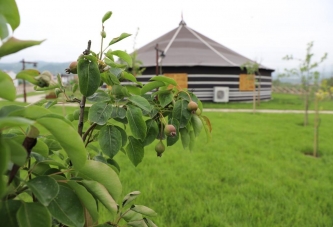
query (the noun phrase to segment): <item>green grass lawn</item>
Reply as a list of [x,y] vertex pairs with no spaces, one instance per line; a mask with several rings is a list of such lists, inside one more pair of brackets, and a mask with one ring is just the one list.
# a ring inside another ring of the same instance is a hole
[[[144,204],[154,209],[160,215],[153,219],[160,226],[177,227],[181,226],[204,227],[238,226],[242,227],[251,226],[255,227],[290,226],[296,227],[333,226],[333,174],[333,147],[331,142],[333,125],[332,116],[328,115],[322,116],[322,125],[320,129],[320,158],[315,158],[302,154],[312,149],[313,128],[300,126],[303,118],[301,114],[259,114],[253,115],[249,113],[208,113],[213,125],[213,140],[207,144],[204,132],[200,137],[193,153],[183,149],[179,143],[174,147],[167,149],[162,158],[157,158],[155,153],[153,144],[146,149],[144,161],[138,167],[134,168],[125,155],[121,153],[116,158],[121,167],[120,177],[124,188],[124,194],[136,190],[142,191],[142,195],[137,199],[136,204]],[[311,115],[310,122],[314,121]]]
[[[291,110],[303,110],[304,108],[304,102],[301,96],[299,95],[291,94],[287,94],[273,93],[272,96],[272,100],[268,101],[261,101],[260,106],[257,106],[257,109],[270,109]],[[239,103],[235,102],[223,103],[217,103],[203,102],[204,108],[220,108],[229,109],[227,108],[234,109],[252,109],[254,104],[250,103]],[[321,110],[333,110],[333,100],[325,100],[320,103]],[[308,108],[312,110],[314,109],[314,105],[313,100],[310,104],[310,108]]]
[[[213,137],[211,143],[206,143],[204,132],[198,138],[195,151],[191,153],[187,150],[183,150],[180,141],[173,147],[166,150],[162,158],[157,158],[154,149],[156,141],[146,148],[144,161],[135,168],[121,151],[116,157],[121,168],[120,177],[123,184],[123,195],[131,191],[138,190],[143,192],[134,203],[148,206],[155,210],[159,215],[152,220],[161,227],[239,227],[274,227],[287,226],[298,227],[333,226],[333,174],[333,148],[332,144],[333,130],[333,115],[321,115],[321,122],[319,142],[320,158],[315,158],[302,153],[312,151],[313,141],[313,114],[309,119],[310,125],[306,127],[301,126],[303,121],[303,114],[264,114],[258,113],[254,115],[250,113],[205,113],[211,120],[213,127]],[[60,114],[74,112],[74,107],[59,107],[51,107],[52,111]],[[101,220],[107,220],[108,215],[106,211],[102,209],[101,214]],[[1,100],[0,107],[7,102]],[[288,101],[287,96],[284,100],[281,94],[281,100]],[[296,103],[296,99],[289,102]]]

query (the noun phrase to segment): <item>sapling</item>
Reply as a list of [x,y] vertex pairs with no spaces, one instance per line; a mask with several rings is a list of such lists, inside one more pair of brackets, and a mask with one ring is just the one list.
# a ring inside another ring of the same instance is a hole
[[[103,24],[111,17],[112,13],[108,11],[102,19],[101,45],[99,53],[92,52],[90,40],[87,47],[69,67],[66,72],[78,73],[79,85],[74,84],[70,93],[62,83],[59,74],[56,81],[47,81],[41,85],[40,79],[48,80],[44,74],[36,70],[24,70],[17,74],[17,78],[23,78],[32,82],[37,90],[55,90],[56,96],[64,96],[66,102],[77,103],[79,108],[64,117],[53,113],[48,109],[58,101],[42,100],[24,107],[11,104],[0,108],[0,196],[4,205],[0,207],[0,223],[5,226],[98,226],[100,206],[104,206],[108,211],[108,219],[99,226],[156,226],[149,218],[157,215],[155,211],[145,206],[133,204],[140,192],[136,191],[129,193],[121,200],[122,186],[119,176],[120,167],[114,158],[121,150],[135,167],[143,161],[146,146],[157,141],[155,148],[159,157],[166,150],[166,146],[172,146],[181,138],[184,148],[194,149],[195,138],[204,127],[208,140],[211,136],[211,125],[209,119],[203,115],[202,104],[192,92],[177,89],[177,83],[172,79],[162,76],[154,77],[146,84],[139,83],[134,75],[124,70],[132,64],[132,58],[124,51],[109,49],[112,45],[131,35],[124,33],[110,41],[105,48],[102,41],[107,37]],[[6,73],[0,71],[0,87],[6,87],[6,93],[0,92],[0,97],[11,101],[15,99],[15,89],[11,79]],[[188,105],[193,99],[202,113],[198,115],[188,110]],[[99,89],[103,83],[107,84],[111,89]],[[124,65],[115,61],[115,56],[123,60]],[[124,85],[120,82],[125,80],[132,83]],[[78,96],[75,92],[76,88],[81,92]],[[91,102],[92,106],[86,106],[87,101]],[[48,133],[39,133],[41,128]],[[176,86],[168,90],[170,84]],[[20,196],[24,192],[26,196]]]

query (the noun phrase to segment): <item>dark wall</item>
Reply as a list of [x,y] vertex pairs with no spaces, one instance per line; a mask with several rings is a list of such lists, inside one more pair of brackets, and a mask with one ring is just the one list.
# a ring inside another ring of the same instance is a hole
[[[178,73],[199,74],[231,74],[235,75],[240,74],[246,74],[246,71],[242,70],[238,67],[214,67],[204,66],[184,67],[163,67],[162,65],[162,74],[167,73]],[[145,71],[144,70],[143,75],[155,75],[156,73],[156,68],[154,67],[147,67]],[[260,69],[259,71],[261,75],[270,76],[273,71],[274,70]]]

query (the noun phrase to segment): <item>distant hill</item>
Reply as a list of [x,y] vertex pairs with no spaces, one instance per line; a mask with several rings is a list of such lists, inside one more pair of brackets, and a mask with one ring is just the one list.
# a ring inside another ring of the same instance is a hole
[[[58,73],[62,74],[66,74],[65,71],[65,69],[69,67],[70,62],[54,63],[56,62],[47,62],[39,61],[41,62],[37,62],[37,68],[35,68],[41,72],[46,71],[46,70],[51,72],[52,74],[56,76]],[[22,70],[22,63],[16,62],[18,63],[0,63],[0,69],[3,70],[12,71],[16,73],[17,73]],[[34,68],[32,64],[26,64],[26,69]]]

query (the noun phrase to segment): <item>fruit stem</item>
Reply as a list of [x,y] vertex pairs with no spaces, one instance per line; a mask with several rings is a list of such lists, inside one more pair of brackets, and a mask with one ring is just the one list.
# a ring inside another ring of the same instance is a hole
[[192,101],[192,99],[188,92],[182,90],[177,93],[183,92],[187,94],[190,100],[188,101]]
[[[103,41],[104,39],[102,35],[101,40],[101,44],[100,55],[100,59],[99,57],[100,61],[102,59],[103,49]],[[104,32],[104,27],[102,24],[102,32]]]
[[165,125],[167,125],[167,123],[163,115],[163,113],[162,115],[159,111],[160,117],[161,124],[162,123]]

